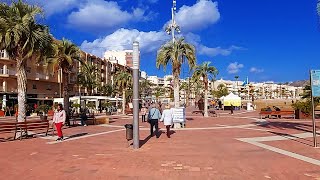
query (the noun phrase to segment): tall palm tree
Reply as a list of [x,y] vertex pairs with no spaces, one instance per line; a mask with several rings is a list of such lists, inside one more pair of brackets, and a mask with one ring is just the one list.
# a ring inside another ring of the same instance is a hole
[[70,41],[66,39],[63,38],[62,41],[57,41],[53,44],[54,54],[53,56],[49,58],[47,62],[48,66],[48,67],[52,67],[53,71],[62,71],[62,80],[63,88],[64,108],[68,115],[69,109],[69,75],[72,71],[73,66],[75,61],[82,62],[80,59],[80,49],[74,44]]
[[100,83],[101,82],[97,79],[98,75],[98,70],[97,66],[90,64],[84,64],[81,66],[81,70],[78,74],[78,76],[77,83],[81,86],[88,89],[88,95],[92,95],[92,90],[97,87]]
[[193,45],[186,43],[185,43],[183,38],[181,38],[176,41],[172,42],[171,41],[165,44],[158,50],[156,63],[156,67],[159,68],[162,66],[164,67],[164,70],[168,64],[172,64],[172,69],[174,84],[174,103],[176,108],[180,106],[179,100],[180,96],[179,95],[179,79],[180,75],[181,67],[184,62],[187,62],[190,68],[194,67],[196,63],[196,60],[195,49]]
[[[6,49],[10,57],[16,61],[17,79],[18,89],[18,118],[17,118],[19,122],[25,121],[26,115],[26,104],[27,82],[26,68],[27,64],[33,58],[37,58],[34,56],[43,57],[43,52],[47,52],[47,48],[51,45],[52,39],[49,33],[48,27],[37,23],[35,18],[37,15],[42,13],[42,11],[39,7],[26,4],[20,0],[9,5],[5,3],[0,3],[0,49]],[[38,59],[42,61],[42,58]]]
[[210,63],[212,62],[204,62],[204,63],[198,66],[197,65],[194,72],[194,76],[199,78],[199,80],[201,76],[204,86],[204,116],[207,117],[208,117],[208,79],[209,79],[208,77],[214,76],[214,77],[218,74],[218,70],[213,66],[210,66]]
[[114,82],[118,89],[122,91],[122,110],[123,114],[125,114],[126,96],[126,91],[130,88],[132,88],[132,75],[129,73],[125,71],[119,71],[115,76]]

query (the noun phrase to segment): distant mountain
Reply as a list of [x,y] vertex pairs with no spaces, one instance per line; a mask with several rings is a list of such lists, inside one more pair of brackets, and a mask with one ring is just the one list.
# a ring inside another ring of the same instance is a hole
[[298,80],[300,81],[296,81],[289,84],[289,85],[297,87],[303,87],[310,84],[309,80]]

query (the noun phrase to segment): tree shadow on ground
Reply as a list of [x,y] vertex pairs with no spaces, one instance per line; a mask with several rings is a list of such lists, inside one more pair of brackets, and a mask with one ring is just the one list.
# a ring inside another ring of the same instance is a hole
[[186,120],[190,121],[194,120],[194,118],[186,118]]
[[[285,133],[274,132],[270,131],[270,133],[286,138],[289,140],[290,140],[306,145],[313,147],[312,142],[313,144],[313,141],[299,137],[289,134]],[[291,139],[294,138],[296,139]],[[307,142],[302,142],[305,141]]]
[[255,122],[254,124],[255,124],[261,127],[268,128],[274,128],[283,130],[288,129],[292,129],[305,132],[309,132],[312,133],[312,130],[310,130],[312,126],[312,125],[300,123],[298,122],[273,122],[269,121],[268,123]]

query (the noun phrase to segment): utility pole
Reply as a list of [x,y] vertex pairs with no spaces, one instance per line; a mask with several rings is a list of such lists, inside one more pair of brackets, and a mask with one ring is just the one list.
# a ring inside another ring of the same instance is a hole
[[134,149],[138,149],[140,147],[139,142],[139,63],[140,59],[139,52],[139,42],[135,41],[133,43],[133,68],[132,66],[133,72],[133,147]]

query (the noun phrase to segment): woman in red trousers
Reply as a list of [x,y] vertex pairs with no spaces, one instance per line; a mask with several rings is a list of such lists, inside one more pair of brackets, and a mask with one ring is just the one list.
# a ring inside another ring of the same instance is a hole
[[61,141],[63,140],[62,127],[65,123],[66,119],[66,113],[63,109],[62,104],[58,104],[57,110],[54,114],[53,119],[53,123],[55,124],[58,135],[58,139],[55,141]]

